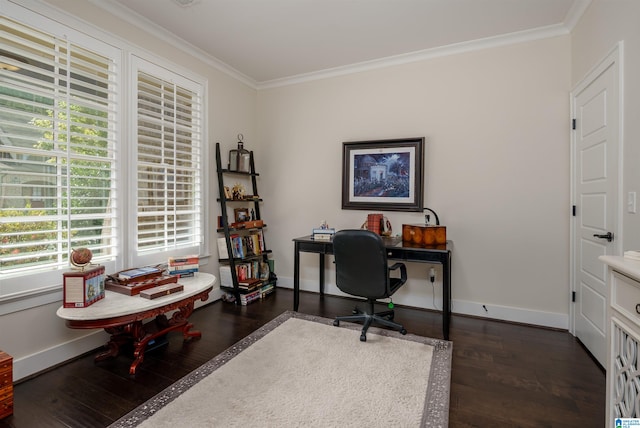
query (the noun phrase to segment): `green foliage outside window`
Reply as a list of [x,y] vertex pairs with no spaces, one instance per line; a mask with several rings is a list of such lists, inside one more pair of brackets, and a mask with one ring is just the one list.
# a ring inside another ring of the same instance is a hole
[[[4,223],[0,222],[0,234],[1,238],[0,253],[0,261],[7,257],[17,256],[23,254],[31,254],[32,256],[25,259],[0,263],[0,270],[13,265],[22,265],[40,263],[55,260],[55,256],[51,254],[49,246],[56,240],[56,223],[53,221],[35,221],[31,222],[18,222]],[[45,216],[45,211],[19,210],[8,210],[4,211],[0,211],[0,216],[8,217],[35,216]]]
[[[47,170],[47,164],[53,173],[49,175],[55,182],[48,185],[51,195],[44,195],[47,203],[43,209],[34,209],[26,202],[24,209],[0,209],[0,216],[20,219],[14,222],[0,223],[0,271],[50,262],[55,262],[60,252],[55,246],[67,239],[67,230],[73,231],[73,247],[97,247],[101,242],[105,215],[110,208],[112,159],[109,150],[107,112],[77,105],[70,105],[68,109],[66,102],[60,100],[55,111],[51,109],[46,110],[47,117],[34,117],[29,123],[43,129],[42,137],[33,147],[41,151],[45,158],[43,170]],[[66,220],[38,220],[38,217],[62,215]],[[65,242],[62,257],[66,259],[70,250]],[[70,223],[68,219],[69,212],[74,218]],[[60,190],[60,198],[55,197],[58,190]],[[101,250],[97,249],[94,254],[99,255]],[[52,154],[46,160],[47,153]]]

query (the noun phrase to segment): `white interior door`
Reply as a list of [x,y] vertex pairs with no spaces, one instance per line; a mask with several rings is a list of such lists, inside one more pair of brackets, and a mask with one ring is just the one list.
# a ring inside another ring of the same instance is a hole
[[608,327],[606,321],[607,296],[606,281],[606,266],[597,258],[602,255],[618,254],[618,209],[618,154],[620,149],[619,134],[619,63],[617,50],[611,55],[582,82],[572,96],[575,125],[573,140],[573,199],[575,206],[572,249],[573,270],[572,275],[575,300],[573,308],[574,333],[605,368]]

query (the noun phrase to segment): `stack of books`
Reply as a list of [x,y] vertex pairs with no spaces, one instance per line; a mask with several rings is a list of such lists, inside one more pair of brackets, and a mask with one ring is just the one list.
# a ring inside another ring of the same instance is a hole
[[238,279],[238,288],[242,291],[240,292],[245,292],[245,293],[253,291],[262,286],[262,282],[260,279],[256,278],[249,278],[242,280]]
[[245,306],[252,302],[262,299],[269,294],[271,294],[275,289],[274,283],[269,283],[263,285],[251,292],[244,294],[240,294],[240,301],[241,305]]
[[199,271],[199,256],[195,255],[190,256],[180,257],[169,257],[168,262],[167,270],[170,276],[171,275],[177,276],[181,278],[186,277],[193,277],[195,273]]
[[331,240],[335,233],[335,229],[333,228],[314,228],[312,232],[312,236],[314,240],[324,240],[329,241]]
[[[257,262],[252,264],[244,264],[236,266],[236,272],[238,280],[238,287],[241,305],[246,305],[252,302],[263,298],[275,290],[275,281],[269,280],[270,268],[268,262]],[[221,288],[227,291],[234,291],[233,282],[231,272],[231,267],[227,265],[220,265],[220,282]]]

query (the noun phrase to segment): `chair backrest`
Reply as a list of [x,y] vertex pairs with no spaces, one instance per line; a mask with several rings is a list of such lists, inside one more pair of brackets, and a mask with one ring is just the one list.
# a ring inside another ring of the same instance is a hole
[[336,284],[340,290],[346,293],[357,296],[376,299],[388,297],[389,285],[386,247],[381,237],[375,233],[364,229],[339,230],[333,237],[333,247],[336,270]]

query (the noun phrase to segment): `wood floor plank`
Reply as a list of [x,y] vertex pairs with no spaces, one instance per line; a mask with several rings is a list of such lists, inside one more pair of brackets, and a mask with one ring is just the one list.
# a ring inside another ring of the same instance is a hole
[[[449,337],[453,342],[453,352],[449,418],[451,427],[479,427],[498,426],[539,428],[543,427],[574,426],[599,428],[604,426],[605,400],[605,376],[603,370],[569,332],[453,315]],[[121,355],[113,359],[96,363],[92,353],[69,362],[55,369],[15,385],[14,394],[15,410],[14,415],[0,421],[0,427],[25,428],[51,427],[80,428],[105,427],[269,321],[293,306],[292,290],[278,289],[274,295],[245,307],[218,301],[195,311],[189,319],[203,335],[201,339],[183,343],[180,333],[170,333],[167,344],[147,354],[135,377],[128,376],[131,355]],[[440,313],[412,308],[396,307],[396,318],[411,334],[442,338],[442,322]],[[351,299],[302,292],[300,298],[300,311],[329,318],[350,313],[356,302]]]

